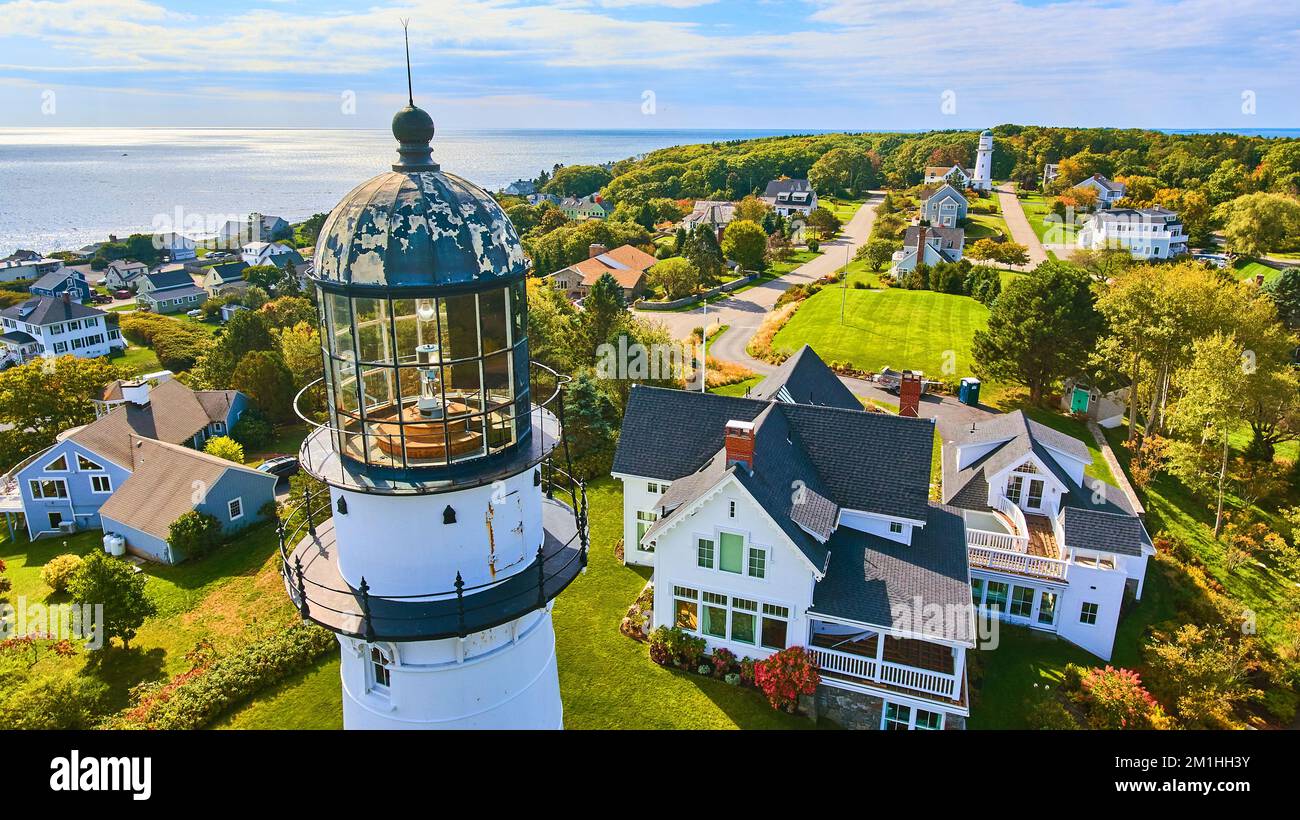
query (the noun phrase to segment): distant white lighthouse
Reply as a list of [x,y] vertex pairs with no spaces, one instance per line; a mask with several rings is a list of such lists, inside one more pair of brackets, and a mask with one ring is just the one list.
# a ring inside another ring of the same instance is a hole
[[550,603],[583,570],[587,557],[584,492],[552,459],[560,442],[559,376],[529,361],[527,332],[526,263],[514,226],[490,195],[462,178],[441,171],[431,154],[433,119],[412,102],[392,120],[400,158],[390,171],[361,184],[343,199],[324,222],[316,247],[314,282],[320,313],[327,422],[312,421],[300,393],[300,414],[315,427],[300,449],[302,469],[329,487],[306,498],[314,519],[295,511],[281,526],[285,588],[302,615],[339,635],[344,728],[459,729],[559,729],[563,721]]
[[985,130],[980,134],[976,162],[971,187],[978,190],[991,190],[991,167],[993,148],[993,133],[989,130]]

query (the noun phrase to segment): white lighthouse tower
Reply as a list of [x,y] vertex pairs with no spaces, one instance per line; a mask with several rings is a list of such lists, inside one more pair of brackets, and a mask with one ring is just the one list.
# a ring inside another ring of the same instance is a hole
[[[359,185],[340,202],[322,225],[314,260],[325,377],[298,396],[299,412],[314,428],[299,452],[303,470],[329,487],[309,495],[301,508],[286,515],[280,531],[286,588],[302,615],[339,635],[344,728],[514,729],[563,728],[550,604],[586,564],[585,494],[552,459],[561,440],[559,376],[530,362],[527,336],[526,263],[514,226],[490,195],[465,180],[441,170],[430,153],[435,124],[413,101],[392,120],[400,159],[389,171]],[[326,407],[324,423],[311,414],[312,407]]]
[[993,133],[989,130],[984,130],[979,137],[975,167],[971,187],[977,190],[987,191],[992,189],[991,174],[991,167],[993,148]]

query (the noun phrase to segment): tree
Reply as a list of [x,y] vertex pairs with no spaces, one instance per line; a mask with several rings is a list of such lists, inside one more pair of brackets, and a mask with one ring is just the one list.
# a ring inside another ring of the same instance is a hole
[[1256,699],[1261,693],[1249,685],[1249,675],[1257,665],[1249,639],[1234,637],[1229,629],[1221,625],[1204,627],[1186,623],[1171,635],[1159,635],[1144,648],[1147,684],[1155,695],[1171,706],[1187,729],[1234,728],[1234,711],[1238,705]]
[[213,515],[197,510],[191,510],[182,514],[169,525],[168,544],[184,557],[202,557],[220,544],[224,538],[220,522]]
[[284,275],[282,270],[273,264],[250,266],[243,271],[242,278],[252,286],[257,286],[268,292],[276,290],[280,284]]
[[818,235],[819,239],[824,240],[834,237],[842,227],[841,221],[829,210],[819,205],[811,211],[807,218],[807,223]]
[[314,322],[301,321],[294,325],[285,327],[275,333],[281,358],[291,374],[295,391],[299,390],[314,381],[323,377],[323,362],[319,330]]
[[719,278],[725,265],[725,258],[718,242],[716,234],[711,226],[700,224],[693,229],[685,245],[684,255],[699,272],[701,283],[712,283]]
[[236,312],[225,325],[212,349],[203,357],[197,370],[199,381],[215,390],[230,387],[235,369],[248,354],[258,351],[272,351],[278,349],[277,340],[271,332],[261,311],[246,310]]
[[301,322],[305,322],[315,326],[318,320],[317,310],[306,298],[294,296],[284,296],[267,302],[260,309],[265,327],[272,330],[291,327]]
[[245,463],[245,453],[242,445],[229,436],[218,436],[208,440],[204,447],[204,452],[217,457],[239,464]]
[[817,191],[842,196],[855,196],[870,188],[874,180],[874,169],[870,158],[866,152],[856,151],[846,148],[834,148],[824,154],[808,169],[808,180]]
[[611,334],[625,319],[627,312],[622,289],[612,275],[607,272],[602,274],[592,286],[583,302],[583,309],[580,314],[580,323],[584,345],[580,353],[580,364],[585,367],[595,360],[597,347],[609,340]]
[[292,402],[294,394],[293,377],[276,351],[255,350],[246,354],[235,369],[231,379],[231,386],[249,396],[250,400],[274,423],[288,422],[293,416]]
[[1089,277],[1069,264],[1047,262],[1040,265],[1028,274],[1011,282],[994,302],[986,330],[975,333],[972,349],[977,374],[991,379],[1021,384],[1028,388],[1031,402],[1040,403],[1045,391],[1062,378],[1080,372],[1086,364],[1103,326],[1103,320],[1096,310]]
[[1256,193],[1240,196],[1215,208],[1215,216],[1223,222],[1223,233],[1228,250],[1239,255],[1257,257],[1265,255],[1293,238],[1300,229],[1300,201],[1288,195],[1269,193]]
[[736,205],[733,218],[762,224],[769,214],[774,213],[772,207],[752,193],[740,200]]
[[663,291],[669,300],[682,298],[693,293],[700,283],[699,271],[687,259],[680,257],[672,257],[658,263],[649,269],[648,276],[650,283]]
[[274,427],[256,407],[250,407],[240,417],[231,430],[230,437],[238,443],[247,451],[256,451],[261,450],[270,444],[274,439]]
[[1291,328],[1300,328],[1300,268],[1288,267],[1278,276],[1264,286],[1263,290],[1275,303],[1279,317]]
[[1029,263],[1028,250],[1024,245],[1010,241],[998,242],[992,239],[984,238],[974,243],[965,255],[978,261],[988,261],[1008,265],[1023,265]]
[[729,225],[724,233],[721,248],[725,256],[735,261],[742,270],[761,271],[766,268],[766,234],[758,224],[744,220],[736,220]]
[[[99,399],[105,386],[123,375],[118,368],[102,358],[86,359],[67,355],[52,359],[37,359],[0,372],[0,423],[11,426],[12,440],[33,451],[53,443],[57,434],[69,428],[89,423],[96,419],[92,399]],[[16,454],[6,453],[11,458]]]
[[603,188],[612,178],[610,172],[601,166],[585,165],[574,165],[560,168],[555,172],[550,181],[543,186],[543,192],[562,196],[585,197]]
[[1222,527],[1225,485],[1228,473],[1230,438],[1246,410],[1248,382],[1247,363],[1243,358],[1245,352],[1236,338],[1216,331],[1212,336],[1194,341],[1191,362],[1173,375],[1174,385],[1183,393],[1170,410],[1169,421],[1172,428],[1187,437],[1188,441],[1175,443],[1184,447],[1200,447],[1219,446],[1222,454],[1218,470],[1216,512],[1213,532],[1216,539]]
[[569,438],[576,469],[585,479],[608,473],[618,435],[620,415],[617,405],[602,387],[600,381],[587,371],[578,375],[565,391],[566,433]]
[[53,557],[41,568],[41,580],[55,592],[65,592],[71,580],[79,570],[83,562],[81,556],[71,553],[67,553]]
[[137,574],[132,566],[101,551],[93,550],[84,557],[82,566],[69,583],[68,589],[74,602],[80,605],[103,605],[103,635],[105,648],[113,637],[120,639],[124,649],[129,648],[129,643],[146,619],[156,614],[156,606],[145,593],[146,575],[142,573]]
[[898,249],[896,243],[889,239],[873,237],[866,242],[859,250],[856,255],[865,260],[872,271],[879,271],[892,260],[893,253]]

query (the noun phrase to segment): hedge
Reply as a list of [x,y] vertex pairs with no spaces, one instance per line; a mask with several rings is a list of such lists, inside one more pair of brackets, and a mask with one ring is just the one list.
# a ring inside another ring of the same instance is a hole
[[254,638],[228,653],[201,660],[189,672],[183,673],[162,684],[147,684],[134,692],[136,704],[108,720],[104,728],[119,729],[197,729],[205,726],[228,709],[247,698],[305,668],[313,661],[337,645],[333,633],[309,622],[296,621],[281,630]]

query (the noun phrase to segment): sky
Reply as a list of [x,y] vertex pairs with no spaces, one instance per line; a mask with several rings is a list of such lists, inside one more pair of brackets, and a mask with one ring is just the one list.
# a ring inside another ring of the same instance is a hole
[[1288,0],[829,0],[408,0],[347,3],[336,0],[11,0],[0,0],[0,127],[107,126],[321,128],[382,128],[407,98],[400,19],[409,19],[416,100],[444,130],[484,128],[878,130],[981,128],[1001,123],[1164,128],[1300,128],[1300,5]]

